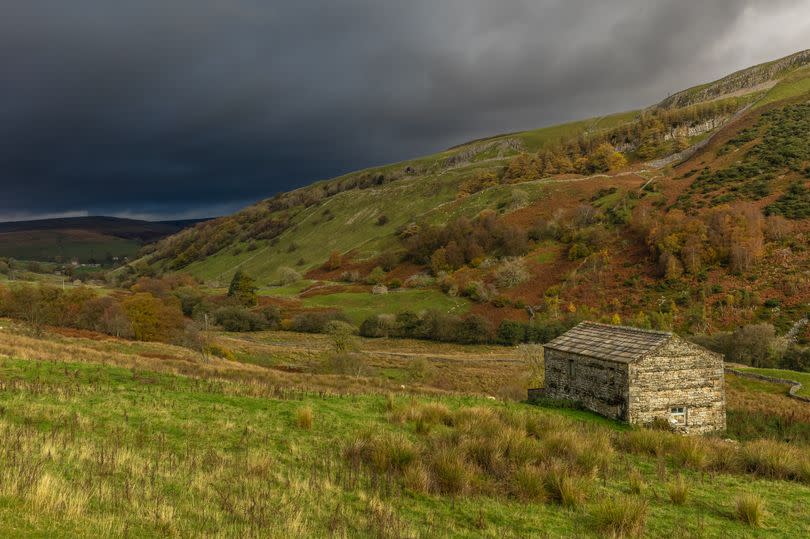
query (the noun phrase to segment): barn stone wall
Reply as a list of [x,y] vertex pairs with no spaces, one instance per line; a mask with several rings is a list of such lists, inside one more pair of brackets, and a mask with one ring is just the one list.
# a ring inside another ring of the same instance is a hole
[[668,343],[629,365],[629,390],[628,419],[630,423],[646,424],[657,418],[669,419],[672,407],[686,406],[686,423],[682,428],[683,432],[698,433],[725,430],[726,424],[724,381],[724,368],[722,358],[708,351],[674,336]]
[[628,364],[602,360],[547,348],[544,353],[545,373],[545,396],[549,398],[572,400],[597,413],[614,419],[627,420],[628,380]]

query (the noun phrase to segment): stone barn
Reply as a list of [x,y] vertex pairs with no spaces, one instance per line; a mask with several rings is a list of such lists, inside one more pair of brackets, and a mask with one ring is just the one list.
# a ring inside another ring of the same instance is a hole
[[545,397],[572,400],[601,415],[635,424],[647,424],[659,418],[669,421],[677,430],[687,433],[699,433],[724,430],[726,426],[723,357],[670,333],[589,322],[583,322],[544,346]]

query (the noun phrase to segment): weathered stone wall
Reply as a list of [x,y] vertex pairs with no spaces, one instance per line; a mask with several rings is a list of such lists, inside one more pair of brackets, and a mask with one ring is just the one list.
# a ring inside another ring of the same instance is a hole
[[596,359],[546,348],[544,353],[545,375],[545,396],[554,399],[565,399],[575,401],[595,412],[614,419],[626,420],[628,395],[627,390],[628,373],[627,364]]
[[671,407],[683,406],[687,408],[686,424],[683,430],[690,433],[698,433],[725,430],[726,424],[723,362],[721,357],[674,336],[668,343],[648,355],[629,365],[629,394],[628,419],[630,423],[646,424],[657,418],[669,419]]

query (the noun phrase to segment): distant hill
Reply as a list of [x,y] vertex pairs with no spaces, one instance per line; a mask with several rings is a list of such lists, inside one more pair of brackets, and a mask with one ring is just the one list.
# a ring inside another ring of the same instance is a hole
[[133,258],[142,246],[183,230],[206,219],[155,222],[102,216],[90,216],[7,222],[0,222],[0,257],[42,261],[66,261],[77,258],[80,262],[101,262],[114,258]]
[[[801,314],[810,300],[810,247],[810,51],[803,52],[736,72],[717,81],[681,91],[648,108],[471,141],[428,156],[354,172],[260,201],[234,214],[205,222],[151,244],[136,266],[159,272],[182,271],[224,287],[238,268],[254,277],[278,303],[298,308],[355,308],[354,321],[374,311],[385,313],[446,307],[456,314],[477,313],[491,322],[568,313],[699,332],[760,319],[784,327]],[[278,287],[289,267],[311,280],[312,286]],[[380,282],[412,289],[371,298],[371,284]],[[518,270],[501,267],[511,257],[519,258]],[[420,302],[410,301],[418,291]]]

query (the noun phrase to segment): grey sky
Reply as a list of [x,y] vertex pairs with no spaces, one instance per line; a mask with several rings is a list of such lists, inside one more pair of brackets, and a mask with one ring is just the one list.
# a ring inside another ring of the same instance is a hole
[[110,214],[149,217],[188,217],[225,213],[274,193],[362,167],[429,153],[472,138],[646,106],[684,87],[717,78],[731,71],[810,47],[810,1],[768,1],[746,0],[551,1],[411,0],[406,2],[307,0],[286,3],[257,0],[140,0],[132,3],[108,0],[0,0],[0,220],[57,214]]

